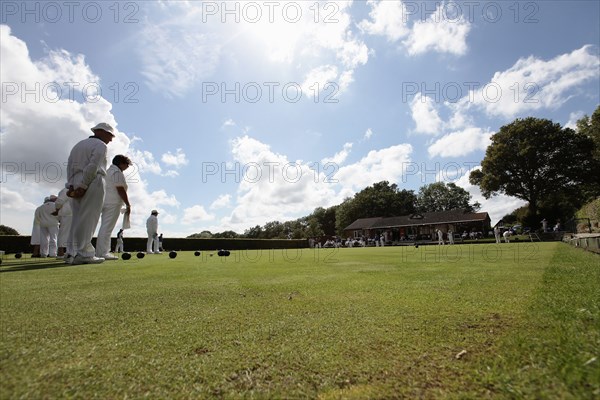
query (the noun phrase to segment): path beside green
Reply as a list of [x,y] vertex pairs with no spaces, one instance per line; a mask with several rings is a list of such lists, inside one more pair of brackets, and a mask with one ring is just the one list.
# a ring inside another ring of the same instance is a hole
[[237,252],[227,259],[181,252],[175,260],[164,255],[86,266],[72,266],[12,272],[4,266],[0,275],[0,398],[140,398],[299,398],[482,397],[555,397],[590,398],[600,396],[600,303],[600,272],[598,257],[558,243],[513,243],[509,244],[369,248],[361,249]]

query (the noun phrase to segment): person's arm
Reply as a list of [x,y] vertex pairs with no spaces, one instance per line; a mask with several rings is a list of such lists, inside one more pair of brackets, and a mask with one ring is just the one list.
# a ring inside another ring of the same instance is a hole
[[116,186],[116,189],[120,197],[123,201],[127,208],[128,213],[131,209],[130,203],[128,197],[127,192],[124,187],[120,186]]
[[107,150],[106,146],[102,141],[93,147],[89,161],[85,168],[83,170],[83,184],[79,186],[87,190],[88,186],[93,182],[100,169],[102,164],[106,158]]

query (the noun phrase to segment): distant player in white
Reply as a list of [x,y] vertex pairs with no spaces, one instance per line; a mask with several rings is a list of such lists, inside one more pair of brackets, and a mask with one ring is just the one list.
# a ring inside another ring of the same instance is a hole
[[454,243],[454,235],[452,230],[449,230],[448,233],[448,241],[450,245],[453,245]]
[[34,210],[34,215],[32,231],[30,242],[31,245],[33,249],[32,250],[32,257],[40,257],[40,229],[39,220],[37,219],[35,211]]
[[72,222],[72,216],[71,201],[67,194],[67,188],[60,190],[57,200],[55,202],[56,208],[58,211],[59,226],[58,243],[59,250],[57,256],[64,256],[65,260],[74,257],[74,252],[72,244],[72,240],[70,237]]
[[494,235],[495,237],[496,243],[501,243],[501,238],[500,229],[496,226],[493,231],[494,231]]
[[101,224],[98,233],[96,249],[96,256],[101,257],[107,260],[115,260],[119,258],[110,253],[112,232],[120,215],[122,205],[126,206],[126,212],[130,212],[130,204],[127,193],[128,188],[125,177],[123,173],[131,164],[131,160],[127,157],[123,155],[116,155],[112,161],[112,165],[108,168],[105,183],[105,192],[104,203],[102,209]]
[[40,229],[40,257],[56,257],[57,253],[57,241],[59,226],[59,222],[56,213],[55,202],[58,197],[53,195],[46,198],[44,204],[36,209],[35,216],[39,223]]
[[509,239],[511,235],[511,231],[509,230],[508,230],[503,233],[503,236],[506,243],[510,243],[510,239]]
[[91,242],[92,237],[97,225],[102,209],[104,197],[104,178],[106,174],[107,158],[107,144],[111,142],[114,137],[113,129],[108,123],[100,123],[91,129],[94,135],[77,143],[73,148],[69,156],[67,168],[67,182],[65,187],[69,190],[68,194],[72,199],[71,203],[73,216],[71,233],[75,255],[72,264],[102,263],[105,259],[95,257],[95,249]]
[[158,210],[152,210],[150,217],[147,219],[146,224],[148,237],[147,246],[147,253],[150,254],[154,253],[155,254],[160,254],[159,246],[158,233]]
[[444,245],[443,234],[443,233],[439,228],[437,231],[438,240],[438,244],[440,245]]

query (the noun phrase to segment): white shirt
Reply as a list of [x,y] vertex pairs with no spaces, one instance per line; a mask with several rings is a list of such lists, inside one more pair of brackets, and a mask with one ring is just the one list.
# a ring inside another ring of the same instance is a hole
[[67,173],[67,188],[71,185],[75,188],[81,187],[87,189],[97,175],[106,175],[107,157],[107,146],[103,141],[95,137],[90,137],[81,141],[74,146],[68,158]]
[[55,203],[55,207],[59,210],[58,217],[72,216],[72,211],[69,197],[65,194],[69,191],[65,188],[60,191],[57,199]]
[[127,185],[125,177],[123,173],[120,168],[113,164],[108,169],[106,173],[105,186],[105,195],[104,204],[123,204],[123,200],[120,196],[117,190],[117,187],[123,187],[127,192]]
[[147,220],[146,224],[147,228],[147,233],[150,235],[157,234],[158,230],[158,219],[156,215],[151,215]]
[[54,202],[47,202],[37,208],[35,212],[35,218],[38,222],[41,227],[58,227],[59,222],[57,216],[51,215],[56,210]]

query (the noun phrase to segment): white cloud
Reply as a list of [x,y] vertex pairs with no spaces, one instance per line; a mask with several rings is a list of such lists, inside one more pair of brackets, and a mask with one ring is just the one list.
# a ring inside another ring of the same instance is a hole
[[472,127],[459,131],[448,133],[429,146],[428,151],[430,157],[440,156],[443,157],[456,157],[463,156],[478,150],[485,151],[491,142],[490,138],[492,133],[483,131],[479,128]]
[[415,121],[416,125],[415,131],[421,133],[436,135],[440,135],[443,123],[439,115],[435,105],[434,100],[427,96],[418,93],[413,99],[410,105],[413,120]]
[[365,187],[377,182],[385,180],[392,182],[398,182],[402,174],[402,166],[409,162],[413,147],[409,144],[401,144],[378,150],[372,150],[364,157],[356,163],[346,166],[340,168],[333,178],[338,180],[342,188],[342,197],[348,195],[356,190],[361,190]]
[[373,133],[372,129],[370,128],[368,128],[365,133],[363,137],[363,140],[368,140],[372,137]]
[[323,165],[330,163],[332,163],[339,166],[340,165],[344,163],[352,148],[353,144],[354,143],[345,143],[342,150],[334,155],[333,157],[329,158],[325,158],[321,161]]
[[574,130],[577,130],[577,121],[584,117],[585,113],[582,111],[578,111],[570,113],[569,118],[569,119],[566,124],[563,125]]
[[203,206],[199,205],[195,205],[185,209],[183,219],[181,224],[190,225],[196,223],[214,220],[215,216],[210,214],[205,210]]
[[470,30],[470,24],[466,21],[461,19],[453,20],[445,17],[439,18],[444,15],[445,2],[438,3],[437,11],[424,21],[416,21],[413,26],[409,36],[403,43],[407,48],[409,55],[417,55],[432,51],[440,53],[448,53],[458,55],[464,55],[467,50],[466,38]]
[[191,17],[200,18],[194,11],[179,15],[177,19],[158,24],[149,22],[144,25],[139,35],[141,43],[139,54],[143,65],[142,74],[146,77],[148,86],[151,90],[163,92],[167,97],[182,96],[198,82],[211,76],[219,63],[221,47],[216,36],[199,31],[203,24],[197,23],[197,19],[190,20]]
[[210,205],[210,209],[213,210],[225,208],[227,208],[231,206],[231,195],[229,194],[222,194]]
[[178,168],[182,166],[187,165],[189,162],[185,154],[181,148],[178,148],[175,154],[172,154],[169,150],[167,153],[163,154],[161,158],[162,162],[170,166]]
[[339,81],[338,68],[334,65],[324,65],[310,70],[301,86],[302,92],[308,95],[312,99],[321,99],[321,96],[334,97],[333,95],[338,93],[337,88],[330,86],[338,81]]
[[[441,53],[448,53],[458,55],[464,55],[468,48],[466,40],[471,27],[470,23],[463,18],[451,18],[454,16],[448,14],[448,3],[438,1],[436,10],[430,14],[428,18],[414,21],[412,28],[408,26],[408,16],[414,14],[414,7],[425,8],[425,3],[405,2],[397,0],[384,0],[378,1],[370,0],[366,2],[372,8],[369,14],[370,20],[362,20],[358,25],[364,33],[386,37],[389,42],[396,42],[403,39],[402,43],[410,55],[418,55],[431,51]],[[425,14],[421,11],[422,19]]]
[[[351,0],[322,2],[278,1],[274,15],[269,18],[271,5],[260,2],[214,3],[218,13],[211,15],[206,13],[204,2],[169,2],[161,5],[162,22],[146,21],[140,36],[142,43],[139,54],[143,65],[142,71],[152,90],[164,92],[167,97],[182,96],[199,83],[206,81],[218,71],[222,73],[227,70],[221,65],[244,65],[248,71],[259,59],[276,65],[281,72],[280,80],[299,82],[306,80],[314,71],[332,65],[337,68],[336,75],[341,92],[352,82],[353,71],[359,66],[367,63],[369,56],[369,48],[354,35],[350,12]],[[285,7],[292,14],[299,7],[299,20],[293,21],[282,11]],[[225,8],[241,10],[237,16],[223,13]],[[256,10],[263,16],[257,21],[252,21]],[[244,7],[253,9],[245,14]],[[231,79],[241,79],[237,76]]]
[[[5,210],[12,209],[22,211],[34,211],[37,206],[24,198],[20,193],[1,186],[0,189],[0,204],[2,205],[2,209]],[[38,205],[42,205],[42,200],[41,197]]]
[[229,118],[222,124],[221,129],[224,129],[228,127],[235,127],[236,125],[235,121],[233,119]]
[[385,36],[390,42],[394,42],[408,35],[410,29],[406,26],[407,20],[407,15],[405,7],[402,1],[394,0],[383,0],[379,1],[369,0],[366,3],[372,7],[369,13],[370,20],[363,20],[358,25],[361,30],[368,34],[375,35]]
[[595,81],[598,85],[598,71],[600,67],[600,57],[595,53],[591,46],[587,45],[569,53],[565,53],[547,61],[542,60],[532,56],[520,59],[508,70],[495,73],[491,80],[482,87],[469,94],[469,101],[486,112],[489,116],[501,116],[509,119],[534,110],[547,109],[553,110],[559,108],[575,95],[590,89],[589,84]]
[[133,163],[135,168],[141,173],[151,173],[159,175],[162,173],[162,169],[157,161],[155,161],[154,156],[151,152],[143,150],[138,150],[134,148],[130,148],[129,152],[129,156]]

